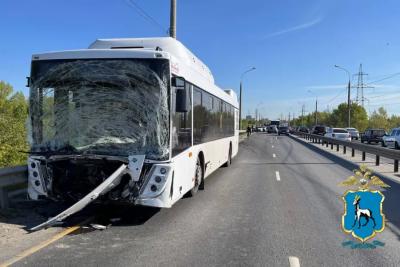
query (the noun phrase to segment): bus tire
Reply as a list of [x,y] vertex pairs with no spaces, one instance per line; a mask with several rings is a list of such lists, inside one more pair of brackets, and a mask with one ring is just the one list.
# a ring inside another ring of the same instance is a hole
[[230,143],[228,154],[228,158],[227,162],[224,163],[223,167],[229,167],[231,165],[232,161],[232,146]]
[[191,197],[193,197],[198,191],[201,187],[204,188],[204,184],[203,186],[204,180],[204,169],[201,162],[200,158],[198,157],[197,159],[195,173],[195,183],[192,189],[188,192],[188,196]]

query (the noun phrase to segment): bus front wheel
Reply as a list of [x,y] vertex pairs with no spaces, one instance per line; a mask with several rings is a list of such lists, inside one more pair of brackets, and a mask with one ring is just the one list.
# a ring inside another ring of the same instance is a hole
[[193,188],[188,192],[189,197],[191,197],[195,195],[198,191],[203,182],[203,177],[204,177],[202,164],[201,163],[200,158],[197,158],[195,173],[195,179]]

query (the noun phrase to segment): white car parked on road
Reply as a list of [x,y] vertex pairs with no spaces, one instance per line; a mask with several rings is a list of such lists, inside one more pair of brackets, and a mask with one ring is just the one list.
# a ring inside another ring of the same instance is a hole
[[350,141],[350,143],[352,139],[350,134],[346,129],[340,128],[328,128],[327,131],[327,133],[323,136],[345,141]]
[[387,135],[383,136],[382,140],[382,145],[387,147],[399,149],[400,147],[400,128],[395,128],[391,130],[391,132]]
[[352,139],[359,140],[360,134],[359,136],[359,131],[357,129],[353,128],[346,128],[346,129],[349,133]]

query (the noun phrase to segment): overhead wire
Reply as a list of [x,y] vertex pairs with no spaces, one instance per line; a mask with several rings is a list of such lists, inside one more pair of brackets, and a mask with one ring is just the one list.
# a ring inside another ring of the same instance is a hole
[[400,72],[396,72],[398,73],[395,73],[381,79],[376,80],[371,82],[366,83],[366,84],[370,84],[375,83],[389,79],[390,79],[396,76],[400,75]]
[[328,101],[323,104],[328,104],[332,102],[344,93],[347,89],[343,90],[345,89],[342,89],[337,95]]
[[168,32],[160,23],[149,14],[133,0],[125,0],[125,1],[129,6],[133,7],[136,12],[143,18],[158,28],[165,34]]

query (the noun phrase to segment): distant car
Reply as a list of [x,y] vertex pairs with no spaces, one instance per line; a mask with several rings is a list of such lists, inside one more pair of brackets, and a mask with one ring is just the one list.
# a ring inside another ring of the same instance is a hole
[[278,133],[278,129],[276,125],[269,125],[267,128],[267,132],[270,133]]
[[317,125],[313,127],[311,131],[312,134],[320,135],[324,136],[326,134],[327,130],[328,127],[320,125]]
[[400,149],[400,128],[395,128],[391,130],[391,131],[388,135],[384,135],[382,138],[382,146],[390,147],[391,148]]
[[278,130],[278,135],[284,134],[287,135],[289,134],[289,127],[285,126],[280,126]]
[[346,128],[346,129],[350,134],[352,139],[359,140],[360,136],[359,131],[357,129],[353,128]]
[[347,141],[351,141],[351,136],[349,132],[346,129],[342,128],[328,128],[327,133],[323,136],[340,140]]
[[361,143],[367,142],[369,144],[373,142],[374,143],[382,143],[383,141],[383,137],[386,133],[384,129],[379,128],[377,129],[368,129],[360,136]]
[[309,129],[308,128],[304,126],[300,126],[298,129],[298,132],[309,133],[310,133]]

